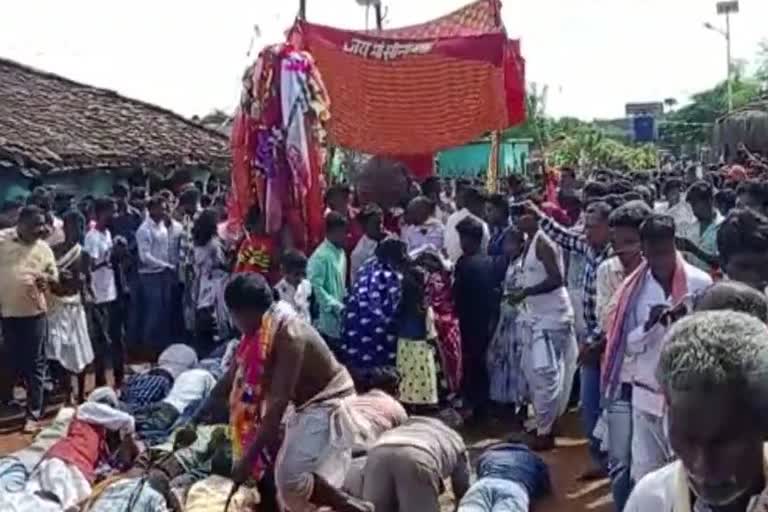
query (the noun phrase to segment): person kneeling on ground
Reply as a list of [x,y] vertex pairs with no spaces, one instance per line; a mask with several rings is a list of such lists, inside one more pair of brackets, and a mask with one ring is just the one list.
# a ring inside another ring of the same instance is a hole
[[372,503],[376,512],[436,512],[440,510],[439,497],[444,488],[443,479],[450,477],[455,498],[458,502],[465,495],[470,483],[470,466],[466,447],[460,435],[439,420],[425,417],[411,417],[406,423],[383,434],[369,452],[364,470],[362,495],[364,500]]
[[552,491],[548,467],[545,462],[525,445],[500,443],[485,450],[478,459],[476,466],[477,480],[472,486],[458,505],[458,512],[529,512],[531,500],[542,497]]
[[675,324],[667,336],[658,367],[658,375],[666,401],[669,441],[679,460],[647,475],[637,484],[625,507],[626,512],[656,511],[661,512],[685,511],[760,510],[751,505],[766,487],[764,444],[766,436],[765,412],[768,393],[768,332],[764,323],[748,314],[731,311],[705,311],[685,318]]
[[396,398],[398,392],[399,378],[397,371],[393,368],[378,368],[361,372],[354,376],[356,390],[358,394],[349,400],[349,405],[359,429],[357,442],[353,448],[353,457],[358,457],[365,454],[381,435],[401,425],[407,421],[408,415],[403,406]]

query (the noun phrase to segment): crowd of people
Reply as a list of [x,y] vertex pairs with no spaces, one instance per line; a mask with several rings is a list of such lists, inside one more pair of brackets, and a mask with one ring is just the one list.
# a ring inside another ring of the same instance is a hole
[[[26,392],[24,431],[37,434],[31,446],[0,460],[2,510],[169,510],[271,510],[279,505],[294,512],[324,507],[340,511],[437,511],[448,478],[459,511],[528,510],[531,502],[551,489],[547,466],[536,452],[553,449],[560,418],[577,401],[592,464],[581,479],[610,478],[615,510],[749,510],[764,497],[762,381],[768,369],[768,264],[768,189],[757,168],[670,164],[656,172],[576,171],[566,168],[546,173],[539,184],[513,176],[491,195],[470,181],[430,179],[410,187],[396,205],[360,204],[353,187],[338,183],[326,191],[325,239],[307,255],[290,246],[288,238],[267,233],[259,206],[251,207],[240,233],[229,231],[219,189],[193,184],[145,197],[145,191],[116,184],[113,195],[73,204],[40,187],[24,203],[3,208],[7,228],[0,233],[0,309],[4,349],[12,355],[2,397],[11,408],[18,378]],[[458,430],[466,423],[482,424],[493,416],[508,426],[509,442],[490,446],[476,460],[474,485],[467,447]],[[60,390],[71,404],[44,430],[40,422],[48,398]],[[128,365],[131,358],[157,361],[140,371]],[[97,388],[88,394],[85,377],[92,367]]]

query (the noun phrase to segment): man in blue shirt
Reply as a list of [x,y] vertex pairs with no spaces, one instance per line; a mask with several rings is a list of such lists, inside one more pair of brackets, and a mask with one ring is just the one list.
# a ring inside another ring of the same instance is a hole
[[457,512],[489,512],[493,511],[514,512],[528,512],[531,501],[549,494],[551,487],[549,472],[547,465],[541,458],[524,445],[518,444],[501,443],[490,447],[479,456],[476,465],[477,480],[459,503]]

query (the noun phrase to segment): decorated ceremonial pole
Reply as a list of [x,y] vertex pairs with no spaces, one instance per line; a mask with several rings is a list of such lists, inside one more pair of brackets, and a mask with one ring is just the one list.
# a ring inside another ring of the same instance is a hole
[[[491,143],[489,159],[489,163],[486,175],[486,188],[489,193],[496,193],[499,189],[499,179],[501,159],[502,131],[496,130],[491,133]],[[493,2],[491,5],[496,27],[504,30],[500,10],[501,2]]]
[[491,134],[491,145],[489,155],[489,161],[486,176],[486,188],[489,193],[496,193],[498,190],[498,184],[500,161],[501,137],[501,131],[493,131]]

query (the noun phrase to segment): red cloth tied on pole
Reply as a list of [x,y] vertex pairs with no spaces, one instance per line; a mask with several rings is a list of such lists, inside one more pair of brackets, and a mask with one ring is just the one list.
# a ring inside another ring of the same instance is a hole
[[430,154],[442,149],[463,144],[490,131],[503,130],[525,119],[524,89],[524,60],[520,54],[518,42],[508,40],[498,15],[501,2],[497,0],[481,0],[446,16],[418,26],[374,32],[354,32],[298,21],[291,34],[291,42],[311,53],[328,91],[331,115],[328,132],[330,142],[343,147],[383,156]]

